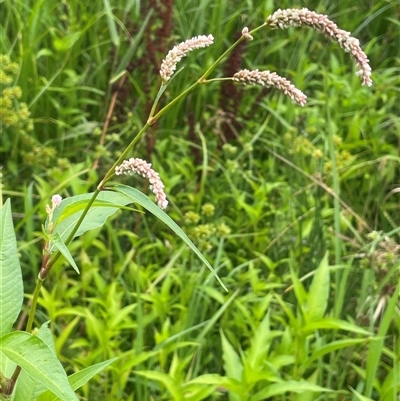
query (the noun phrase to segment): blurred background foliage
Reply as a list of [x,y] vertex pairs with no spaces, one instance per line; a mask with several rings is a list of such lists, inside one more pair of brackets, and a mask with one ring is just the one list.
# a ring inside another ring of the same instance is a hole
[[[158,74],[162,59],[173,45],[199,34],[213,34],[216,42],[209,48],[190,53],[165,93],[163,103],[174,97],[200,77],[203,71],[239,36],[243,26],[258,27],[277,8],[305,7],[324,14],[360,40],[373,68],[373,87],[361,87],[352,62],[339,46],[310,29],[260,30],[251,42],[240,44],[211,77],[232,76],[238,69],[270,69],[289,79],[309,97],[303,109],[274,90],[217,82],[199,87],[153,126],[132,156],[146,158],[162,176],[170,203],[168,213],[184,228],[217,271],[231,292],[226,294],[195,257],[155,217],[122,212],[101,231],[88,232],[71,246],[82,273],[79,277],[63,260],[55,266],[43,289],[37,326],[50,319],[58,353],[68,373],[117,355],[121,359],[80,392],[88,400],[290,400],[396,400],[400,392],[399,286],[400,176],[399,171],[400,4],[399,0],[340,1],[162,0],[105,0],[96,2],[40,0],[3,0],[0,4],[0,88],[1,158],[4,196],[11,196],[27,295],[32,291],[41,261],[41,224],[45,217],[45,205],[55,192],[65,197],[92,191],[119,153],[145,123],[161,81]],[[326,299],[325,309],[315,322],[310,317],[316,296]],[[147,184],[131,176],[123,180],[146,192]],[[24,328],[23,313],[17,327]],[[324,393],[317,385],[333,391]]]

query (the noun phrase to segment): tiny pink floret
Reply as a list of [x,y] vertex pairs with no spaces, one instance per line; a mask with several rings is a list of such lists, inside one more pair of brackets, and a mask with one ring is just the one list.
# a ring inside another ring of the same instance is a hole
[[55,194],[54,196],[53,194],[51,201],[52,205],[51,206],[47,204],[46,207],[46,212],[50,217],[54,211],[56,207],[60,206],[62,199],[62,198],[59,194]]
[[248,27],[244,27],[241,33],[242,33],[243,36],[248,40],[253,40],[253,39],[252,35],[249,34],[249,30]]
[[58,207],[61,203],[62,199],[62,197],[58,194],[52,196],[52,204],[54,207]]

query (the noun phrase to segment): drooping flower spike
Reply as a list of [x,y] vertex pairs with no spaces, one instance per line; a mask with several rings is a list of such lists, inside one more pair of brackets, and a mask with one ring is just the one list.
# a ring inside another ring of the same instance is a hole
[[362,85],[368,86],[372,86],[371,73],[371,69],[368,58],[361,48],[359,40],[351,36],[350,33],[341,29],[325,15],[319,14],[306,8],[300,9],[289,9],[283,10],[279,9],[266,19],[266,25],[274,29],[285,29],[291,27],[307,26],[316,30],[335,41],[352,57],[356,64],[358,69],[357,75],[361,76]]
[[214,40],[214,38],[211,34],[207,36],[205,35],[200,35],[187,40],[179,44],[169,51],[166,57],[162,62],[160,72],[161,78],[165,84],[171,77],[175,71],[177,63],[191,51],[197,49],[206,47],[212,44]]
[[304,106],[306,102],[307,96],[293,85],[290,81],[280,76],[275,72],[271,72],[268,70],[264,71],[254,70],[250,71],[250,70],[245,69],[240,71],[233,75],[233,80],[243,83],[244,85],[248,84],[253,85],[258,84],[262,85],[266,87],[275,87],[291,98],[295,102],[301,106]]
[[131,158],[128,160],[123,161],[121,165],[117,166],[115,169],[115,175],[132,175],[136,173],[145,178],[149,180],[150,185],[149,188],[154,194],[156,198],[158,206],[162,209],[166,208],[168,204],[164,190],[164,185],[159,175],[156,171],[151,168],[151,163],[147,163],[145,160],[138,158]]

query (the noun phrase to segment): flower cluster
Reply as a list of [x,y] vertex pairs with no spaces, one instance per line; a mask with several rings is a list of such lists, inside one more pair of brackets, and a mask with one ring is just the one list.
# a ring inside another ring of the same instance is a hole
[[161,77],[164,83],[168,81],[171,77],[175,71],[177,63],[191,51],[196,49],[203,48],[212,44],[214,40],[213,35],[199,35],[199,36],[191,38],[179,44],[169,51],[166,57],[162,62],[160,72]]
[[249,84],[259,84],[268,87],[275,87],[280,90],[286,95],[301,106],[304,106],[307,98],[305,94],[298,89],[288,80],[280,76],[274,72],[270,72],[269,70],[264,71],[254,70],[250,71],[250,70],[245,69],[235,73],[233,79],[236,81],[243,83],[244,85]]
[[149,180],[150,185],[149,188],[154,194],[156,198],[158,206],[162,209],[166,208],[168,204],[164,190],[164,185],[160,178],[159,174],[151,168],[151,163],[147,163],[145,160],[138,158],[131,158],[128,160],[123,161],[121,165],[117,166],[115,169],[115,175],[121,175],[123,174],[128,175],[132,175],[136,173]]
[[350,33],[341,29],[325,15],[319,14],[306,8],[301,9],[293,9],[281,10],[279,9],[266,19],[266,24],[273,29],[285,29],[291,27],[299,27],[304,25],[312,28],[322,33],[326,36],[336,41],[354,60],[358,69],[357,75],[361,75],[362,85],[372,86],[371,73],[371,69],[368,58],[362,50],[360,46],[359,40],[351,36]]
[[[200,214],[196,212],[190,211],[186,212],[184,216],[185,225],[191,226],[186,229],[186,231],[189,236],[201,252],[206,253],[211,251],[219,242],[221,238],[231,234],[231,228],[223,222],[216,222],[220,219],[215,217],[215,206],[211,203],[206,203],[202,205]],[[210,222],[211,218],[215,222]]]
[[13,84],[14,80],[19,68],[18,63],[13,63],[7,55],[0,55],[0,124],[4,124],[5,127],[12,127],[24,132],[33,130],[33,124],[31,119],[29,118],[30,114],[27,104],[19,101],[22,95],[22,91],[20,87]]
[[23,92],[20,86],[14,84],[19,68],[18,63],[12,62],[9,56],[0,54],[0,124],[2,131],[2,151],[7,152],[15,146],[16,136],[23,138],[18,142],[21,143],[20,155],[25,166],[27,165],[41,168],[46,167],[50,164],[50,161],[57,158],[56,151],[54,148],[42,145],[30,132],[34,129],[33,121],[30,117],[30,112],[26,103],[19,100],[23,97]]
[[62,201],[62,197],[58,194],[54,194],[56,195],[53,195],[51,200],[52,202],[51,207],[48,203],[46,206],[46,212],[48,216],[47,232],[50,233],[53,231],[54,225],[52,221],[53,215],[54,210],[60,205]]
[[49,216],[50,215],[54,212],[55,208],[59,206],[61,204],[62,198],[59,194],[57,194],[52,196],[52,206],[51,206],[47,204],[46,207],[46,212]]

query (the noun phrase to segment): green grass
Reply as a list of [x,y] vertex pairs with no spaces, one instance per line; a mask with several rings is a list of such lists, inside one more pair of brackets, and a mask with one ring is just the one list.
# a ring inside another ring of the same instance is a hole
[[[198,88],[155,124],[132,156],[150,158],[165,184],[170,204],[167,213],[189,233],[230,290],[226,294],[206,267],[154,216],[121,211],[100,231],[89,232],[74,241],[70,249],[82,272],[79,276],[62,260],[57,262],[42,289],[36,326],[50,320],[58,356],[69,374],[118,355],[121,359],[82,388],[79,394],[90,400],[339,400],[394,400],[400,392],[399,235],[400,208],[398,186],[400,171],[398,105],[400,28],[395,16],[400,1],[309,1],[304,6],[326,14],[341,27],[358,37],[371,62],[374,86],[362,88],[350,57],[323,36],[309,30],[260,31],[239,56],[243,68],[271,69],[288,78],[309,96],[307,106],[300,108],[273,90],[259,97],[262,88],[240,88],[238,106],[221,114],[221,107],[228,101],[217,82]],[[65,197],[92,191],[118,154],[147,120],[149,105],[159,86],[157,71],[164,54],[151,52],[148,40],[163,22],[144,2],[111,0],[88,3],[76,1],[67,2],[3,1],[0,16],[0,51],[20,66],[14,82],[23,90],[20,102],[27,102],[34,129],[2,127],[0,150],[5,198],[11,196],[26,294],[32,294],[41,260],[41,223],[46,218],[45,207],[55,191]],[[275,9],[293,6],[289,1],[174,1],[170,37],[157,38],[166,52],[176,44],[195,35],[213,33],[216,44],[190,54],[165,93],[165,102],[190,85],[231,43],[244,26],[256,27]],[[124,80],[109,121],[106,116],[120,80]],[[145,191],[145,183],[130,176],[125,182]],[[202,206],[211,203],[216,208],[213,215],[202,213]],[[190,212],[198,215],[198,222],[189,221]],[[106,120],[109,124],[104,139],[101,134]],[[223,76],[222,65],[212,77]],[[231,231],[219,232],[222,223]]]

